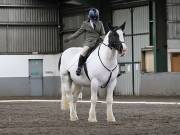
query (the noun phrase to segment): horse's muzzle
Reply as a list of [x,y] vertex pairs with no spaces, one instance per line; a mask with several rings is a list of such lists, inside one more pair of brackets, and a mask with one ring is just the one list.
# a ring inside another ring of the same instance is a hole
[[128,49],[127,48],[125,44],[123,46],[122,44],[122,48],[121,46],[119,50],[118,51],[120,55],[121,53],[121,56],[124,56],[126,53]]

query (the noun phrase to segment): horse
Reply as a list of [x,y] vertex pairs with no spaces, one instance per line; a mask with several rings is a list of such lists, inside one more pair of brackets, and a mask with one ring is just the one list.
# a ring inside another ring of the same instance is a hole
[[59,66],[60,70],[61,86],[61,109],[64,110],[70,109],[70,121],[74,121],[78,120],[76,109],[76,103],[78,99],[78,96],[81,91],[81,86],[90,86],[91,90],[91,104],[89,112],[89,116],[88,121],[91,122],[97,122],[95,107],[96,107],[98,89],[101,87],[106,87],[107,91],[106,101],[107,105],[107,122],[116,122],[113,112],[112,108],[113,98],[113,92],[115,88],[117,81],[117,76],[119,72],[119,68],[117,60],[118,53],[123,56],[127,52],[127,47],[124,40],[124,34],[125,22],[120,26],[115,26],[109,25],[109,32],[105,36],[103,40],[99,45],[90,55],[86,60],[85,67],[82,71],[80,76],[77,76],[76,73],[77,65],[79,56],[82,49],[81,47],[73,47],[66,50],[62,53]]

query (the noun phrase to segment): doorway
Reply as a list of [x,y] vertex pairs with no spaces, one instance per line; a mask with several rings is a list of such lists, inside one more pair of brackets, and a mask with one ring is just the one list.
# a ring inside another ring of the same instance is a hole
[[41,59],[29,59],[29,76],[30,84],[31,96],[43,96],[43,60]]

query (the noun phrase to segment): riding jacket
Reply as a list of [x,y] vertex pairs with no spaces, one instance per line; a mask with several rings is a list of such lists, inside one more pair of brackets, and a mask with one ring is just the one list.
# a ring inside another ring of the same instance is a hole
[[90,21],[91,20],[87,20],[85,21],[84,21],[79,29],[73,34],[68,37],[68,40],[71,40],[76,38],[82,34],[85,33],[85,41],[83,45],[84,46],[93,47],[96,43],[97,40],[101,37],[105,35],[105,32],[103,24],[101,21],[97,21],[95,24],[94,28],[91,26]]

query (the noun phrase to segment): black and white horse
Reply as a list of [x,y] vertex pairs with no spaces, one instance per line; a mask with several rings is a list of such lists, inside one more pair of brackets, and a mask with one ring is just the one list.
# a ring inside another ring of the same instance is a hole
[[82,48],[78,47],[70,48],[63,52],[61,56],[60,72],[61,82],[61,92],[62,96],[61,109],[63,110],[70,109],[70,120],[73,121],[78,120],[76,109],[76,103],[78,96],[81,91],[81,86],[85,86],[90,85],[91,89],[91,104],[88,121],[91,122],[97,122],[95,109],[97,98],[97,94],[98,88],[103,87],[107,87],[107,95],[106,99],[107,103],[107,121],[114,122],[115,118],[112,110],[113,96],[113,91],[115,88],[117,81],[117,77],[119,69],[117,59],[118,53],[124,55],[127,50],[126,45],[124,41],[124,35],[123,31],[125,27],[125,22],[123,25],[114,27],[110,25],[110,31],[106,35],[103,41],[91,54],[87,59],[86,64],[87,70],[83,70],[80,76],[76,76],[76,72],[79,56]]

